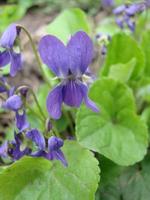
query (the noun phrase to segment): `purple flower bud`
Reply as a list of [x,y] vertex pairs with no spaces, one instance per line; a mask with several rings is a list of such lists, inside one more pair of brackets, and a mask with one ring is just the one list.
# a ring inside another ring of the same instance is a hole
[[47,119],[46,122],[46,129],[48,133],[50,130],[52,130],[52,126],[53,127],[51,122],[50,119]]

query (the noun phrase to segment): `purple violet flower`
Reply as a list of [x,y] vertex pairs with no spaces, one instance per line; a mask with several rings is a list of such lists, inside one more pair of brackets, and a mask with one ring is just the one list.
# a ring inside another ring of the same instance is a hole
[[88,96],[88,90],[87,86],[83,81],[83,77],[88,67],[92,60],[93,52],[93,45],[91,40],[85,32],[80,31],[73,35],[66,46],[57,38],[51,35],[47,35],[42,38],[39,44],[39,51],[41,58],[46,65],[52,70],[54,74],[60,78],[61,83],[54,88],[49,94],[47,98],[47,109],[51,117],[55,119],[59,119],[61,115],[61,106],[63,102],[68,106],[79,107],[84,100],[86,106],[92,109],[93,111],[98,112],[99,110],[95,104],[95,103],[90,100]]
[[32,129],[26,133],[26,137],[35,143],[38,148],[38,150],[34,152],[33,153],[32,151],[30,155],[34,157],[43,157],[49,160],[54,160],[54,159],[59,160],[64,164],[62,165],[67,166],[67,162],[62,151],[60,149],[63,145],[64,144],[62,139],[58,138],[54,136],[50,137],[48,140],[48,147],[46,147],[45,139],[43,135],[36,129]]
[[13,45],[14,45],[16,39],[20,32],[20,28],[17,27],[16,24],[11,24],[5,31],[0,39],[0,46],[5,49],[3,52],[0,52],[0,67],[4,67],[6,65],[10,63],[10,74],[11,76],[15,76],[18,70],[20,70],[22,67],[21,55],[20,53],[16,53],[13,49]]
[[147,7],[146,2],[141,2],[139,3],[134,3],[130,5],[126,4],[128,5],[123,5],[119,6],[116,8],[115,8],[113,12],[116,16],[116,22],[118,26],[122,29],[123,29],[125,24],[127,25],[129,29],[133,32],[135,31],[135,25],[136,25],[134,17],[135,15],[146,10]]

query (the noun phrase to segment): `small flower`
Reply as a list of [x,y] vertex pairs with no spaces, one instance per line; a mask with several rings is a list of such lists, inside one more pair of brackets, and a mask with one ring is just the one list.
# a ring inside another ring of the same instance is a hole
[[87,34],[81,31],[72,36],[66,47],[57,37],[50,35],[44,36],[41,40],[39,44],[39,52],[42,59],[45,64],[52,70],[54,74],[60,78],[61,83],[54,88],[49,94],[47,98],[47,109],[51,117],[55,119],[59,119],[61,115],[61,106],[63,102],[68,106],[79,107],[84,100],[86,106],[92,109],[93,111],[98,112],[99,110],[94,103],[89,99],[88,94],[88,90],[87,85],[83,82],[83,78],[86,71],[88,67],[92,60],[93,50],[93,45],[91,40]]
[[50,137],[48,140],[48,146],[46,145],[44,136],[36,129],[32,129],[26,133],[26,137],[36,144],[36,145],[38,149],[35,151],[31,152],[31,154],[30,155],[34,157],[43,157],[49,160],[59,160],[64,164],[62,165],[67,166],[67,162],[65,158],[63,153],[60,148],[64,145],[63,140],[54,136]]
[[20,28],[17,27],[16,24],[11,24],[6,30],[3,34],[0,40],[0,46],[5,49],[3,52],[0,52],[0,67],[4,67],[6,65],[10,63],[10,74],[11,76],[15,76],[18,70],[20,70],[22,67],[21,55],[20,53],[16,53],[13,49],[13,44],[14,46],[15,41],[18,36],[20,32]]
[[124,28],[124,25],[127,25],[129,29],[133,32],[135,31],[135,27],[136,25],[134,16],[139,13],[144,11],[147,7],[146,3],[145,2],[141,2],[139,3],[134,3],[130,5],[128,4],[119,6],[116,8],[115,8],[113,12],[116,16],[116,22],[118,26],[122,29]]

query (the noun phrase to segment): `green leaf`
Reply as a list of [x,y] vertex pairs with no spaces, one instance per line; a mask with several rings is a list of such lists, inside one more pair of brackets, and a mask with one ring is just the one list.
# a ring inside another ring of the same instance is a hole
[[142,36],[142,46],[145,56],[146,59],[144,60],[146,61],[145,64],[145,68],[144,72],[146,73],[143,73],[147,76],[150,76],[150,47],[149,49],[150,43],[150,31],[146,31],[148,32],[144,32]]
[[107,34],[113,36],[115,34],[116,34],[122,30],[117,26],[117,24],[115,22],[114,18],[110,17],[108,19],[108,17],[106,18],[100,22],[97,26],[96,31],[97,35],[99,33]]
[[133,71],[131,78],[131,79],[135,79],[139,78],[142,74],[144,70],[145,64],[144,55],[141,49],[138,45],[138,44],[131,36],[124,34],[117,34],[112,37],[112,41],[109,43],[108,48],[108,52],[106,58],[106,60],[102,69],[102,75],[104,76],[108,76],[110,69],[111,66],[120,63],[125,64],[131,61],[132,58],[136,59],[136,64]]
[[78,141],[84,146],[94,151],[98,152],[118,164],[126,166],[131,165],[143,159],[145,154],[148,143],[148,136],[146,124],[135,114],[135,107],[133,95],[130,89],[124,84],[112,79],[104,78],[95,82],[90,91],[90,96],[99,106],[102,112],[98,113],[95,113],[91,111],[84,106],[82,106],[77,115],[76,126],[76,133]]
[[149,172],[150,160],[150,156],[148,155],[142,162],[135,166],[127,168],[124,173],[113,181],[112,181],[106,186],[102,188],[101,189],[99,200],[121,200],[119,199],[128,200],[149,200],[150,194],[150,176]]
[[134,58],[132,59],[127,63],[125,64],[120,63],[116,64],[115,64],[111,66],[110,65],[110,70],[108,76],[108,77],[118,80],[125,82],[129,81],[129,80],[132,75],[132,73],[135,67],[136,63],[136,59]]
[[75,142],[71,141],[67,141],[63,147],[63,151],[65,155],[69,165],[66,169],[59,161],[51,162],[45,159],[39,158],[32,158],[28,157],[24,158],[5,169],[0,173],[0,198],[4,200],[60,200],[94,200],[94,194],[97,188],[98,183],[99,179],[99,172],[98,163],[91,152],[83,148]]
[[47,26],[47,32],[56,36],[64,42],[67,43],[68,40],[71,35],[78,31],[82,30],[88,33],[89,35],[90,31],[90,26],[86,17],[86,15],[81,9],[77,8],[72,8],[64,11],[51,23]]

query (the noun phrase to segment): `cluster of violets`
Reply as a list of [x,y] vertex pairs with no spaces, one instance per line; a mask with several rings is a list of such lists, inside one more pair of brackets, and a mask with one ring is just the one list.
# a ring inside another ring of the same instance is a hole
[[[89,99],[88,94],[88,85],[85,80],[90,80],[88,67],[92,60],[93,54],[93,44],[90,38],[85,32],[80,31],[71,37],[66,46],[57,38],[52,35],[46,35],[40,40],[38,48],[39,54],[43,63],[47,65],[60,81],[60,82],[48,95],[46,103],[48,112],[50,117],[48,118],[59,119],[61,116],[63,103],[69,106],[78,108],[81,104],[83,102],[91,109],[95,112],[99,112],[99,109],[94,102]],[[64,143],[62,139],[57,137],[53,134],[49,137],[38,130],[34,128],[31,128],[26,115],[26,107],[27,95],[29,91],[29,87],[12,87],[6,82],[5,78],[1,76],[0,79],[0,93],[6,94],[2,96],[3,102],[1,107],[15,113],[16,130],[14,132],[14,139],[11,141],[5,141],[0,147],[0,156],[2,160],[8,158],[12,161],[18,160],[25,155],[35,157],[43,157],[49,160],[60,160],[67,167],[67,162],[61,149]],[[10,64],[10,75],[15,76],[20,69],[21,71],[23,64],[21,51],[16,53],[15,48],[23,27],[15,24],[11,24],[2,35],[0,39],[0,46],[2,50],[0,53],[0,69]],[[48,132],[52,133],[52,125],[49,120]]]
[[144,0],[146,1],[136,2],[138,3],[127,4],[123,4],[114,9],[113,12],[115,14],[116,18],[116,22],[118,26],[122,29],[126,26],[133,32],[135,31],[136,23],[136,22],[135,18],[137,14],[142,12],[149,8],[150,6],[150,0]]

